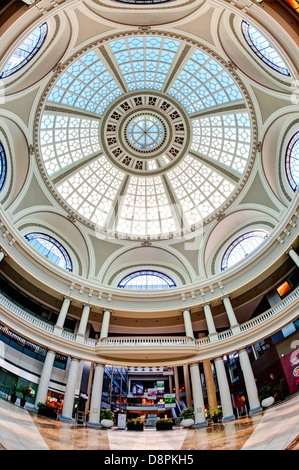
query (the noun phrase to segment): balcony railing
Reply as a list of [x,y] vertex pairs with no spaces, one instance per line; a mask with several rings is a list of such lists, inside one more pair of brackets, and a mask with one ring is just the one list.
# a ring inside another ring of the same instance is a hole
[[169,346],[174,345],[174,346],[190,344],[194,344],[194,339],[189,337],[167,337],[144,336],[142,337],[115,337],[102,339],[99,343],[103,345],[114,346],[137,346],[141,345],[148,346],[162,346],[164,345]]
[[[177,348],[191,346],[202,348],[211,343],[209,336],[199,339],[183,336],[133,336],[129,337],[109,337],[99,340],[85,337],[84,344],[93,348],[98,348],[98,352],[111,348],[128,348],[128,350],[133,347],[171,347],[173,346]],[[299,307],[299,287],[298,287],[278,304],[252,319],[240,325],[238,336],[249,331],[260,325],[265,324],[272,318],[295,301],[295,306]],[[39,329],[46,331],[51,334],[55,334],[54,327],[46,322],[40,320],[14,304],[1,293],[0,296],[0,305],[11,312],[18,317]],[[236,333],[229,329],[217,334],[218,339],[217,343],[228,338],[234,337]],[[72,342],[77,342],[76,334],[62,330],[59,334],[61,337]]]

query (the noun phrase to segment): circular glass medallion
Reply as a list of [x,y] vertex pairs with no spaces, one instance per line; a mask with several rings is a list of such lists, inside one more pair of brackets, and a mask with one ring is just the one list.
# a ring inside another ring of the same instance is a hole
[[127,128],[127,138],[130,144],[138,150],[151,150],[156,148],[161,142],[163,138],[164,134],[164,128],[162,123],[159,119],[152,115],[145,113],[132,119]]
[[192,131],[188,117],[180,105],[172,98],[158,92],[146,93],[137,93],[133,92],[115,102],[108,108],[103,117],[100,137],[102,148],[113,164],[129,173],[137,175],[145,174],[152,175],[162,173],[176,164],[185,155],[190,144]]

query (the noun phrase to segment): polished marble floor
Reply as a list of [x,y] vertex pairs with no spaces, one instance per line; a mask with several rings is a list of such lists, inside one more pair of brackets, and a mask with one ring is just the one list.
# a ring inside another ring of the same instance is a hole
[[153,429],[147,429],[142,432],[125,431],[114,428],[110,430],[99,430],[80,425],[56,421],[42,417],[0,399],[0,450],[103,450],[118,451],[157,450],[170,451],[181,450],[185,451],[204,450],[299,450],[299,394],[252,417],[248,417],[228,423],[211,425],[205,428],[195,429],[189,429],[177,428],[171,431],[158,432]]

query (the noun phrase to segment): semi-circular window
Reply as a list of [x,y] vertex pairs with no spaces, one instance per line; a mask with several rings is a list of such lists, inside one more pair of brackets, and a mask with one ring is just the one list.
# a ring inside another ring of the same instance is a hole
[[270,67],[283,75],[290,76],[289,71],[285,63],[282,58],[265,37],[256,29],[251,25],[243,20],[241,26],[243,35],[246,41],[254,53],[266,64]]
[[148,270],[143,270],[134,272],[126,276],[119,282],[118,287],[122,288],[131,289],[145,290],[156,289],[163,289],[167,288],[176,287],[175,281],[168,276],[162,273],[156,271]]
[[5,182],[7,165],[6,157],[4,149],[0,141],[0,191],[3,189],[4,183]]
[[72,262],[70,256],[66,250],[57,240],[50,236],[46,234],[34,232],[32,233],[26,234],[24,238],[36,249],[50,260],[59,266],[69,271],[72,271]]
[[299,130],[293,136],[289,142],[287,147],[285,161],[286,172],[289,183],[294,192],[296,190],[299,183]]
[[116,0],[117,2],[129,4],[139,5],[143,5],[165,3],[174,0]]
[[255,250],[268,236],[267,232],[260,230],[255,230],[243,234],[233,241],[226,250],[222,259],[221,266],[221,270],[223,271],[227,269],[240,262]]
[[3,79],[13,74],[19,70],[29,62],[37,53],[43,44],[45,40],[47,34],[48,28],[46,23],[44,23],[36,28],[19,46],[13,53],[7,61],[0,75],[0,78]]

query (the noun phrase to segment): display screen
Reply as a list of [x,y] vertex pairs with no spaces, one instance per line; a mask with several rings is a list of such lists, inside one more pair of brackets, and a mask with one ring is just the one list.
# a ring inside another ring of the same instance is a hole
[[291,289],[291,288],[288,282],[287,281],[285,282],[278,287],[277,286],[277,291],[281,298],[282,297]]

